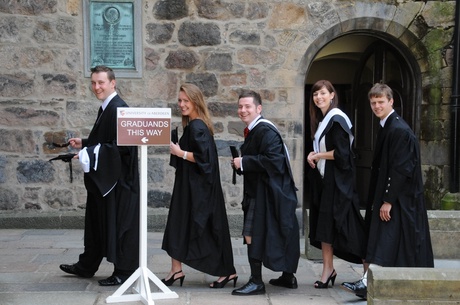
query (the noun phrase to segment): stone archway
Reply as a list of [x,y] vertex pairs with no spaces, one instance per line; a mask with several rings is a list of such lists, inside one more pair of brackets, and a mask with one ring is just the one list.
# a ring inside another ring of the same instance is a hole
[[[387,32],[377,32],[373,30],[353,30],[334,37],[335,29],[330,29],[317,39],[323,44],[312,44],[307,51],[304,63],[308,63],[305,75],[305,102],[304,107],[305,119],[304,123],[305,129],[304,137],[305,157],[312,148],[310,135],[308,111],[309,88],[317,79],[328,79],[334,84],[339,93],[341,106],[344,111],[349,115],[353,122],[356,122],[356,110],[358,106],[355,100],[359,91],[356,82],[356,77],[359,73],[359,64],[364,53],[371,44],[379,43],[386,45],[394,51],[397,59],[405,69],[404,77],[410,85],[406,85],[410,99],[406,104],[411,106],[411,117],[412,127],[418,135],[419,130],[422,84],[420,68],[413,50],[409,49],[405,44]],[[309,206],[308,175],[309,168],[305,167],[303,191],[303,205],[305,211]],[[372,120],[359,124],[360,128],[372,128]],[[355,142],[359,142],[362,133],[355,132]],[[367,185],[362,185],[360,192],[367,189]],[[362,201],[367,196],[367,192],[361,195]],[[362,179],[358,182],[365,184],[366,179]],[[374,145],[369,145],[372,150]],[[372,79],[376,82],[381,80]]]

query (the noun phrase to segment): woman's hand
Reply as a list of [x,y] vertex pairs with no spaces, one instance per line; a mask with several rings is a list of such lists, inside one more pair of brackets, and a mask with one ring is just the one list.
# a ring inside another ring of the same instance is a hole
[[170,142],[170,153],[173,155],[180,156],[178,157],[183,157],[184,151],[180,148],[179,144],[176,144],[172,142]]
[[307,158],[308,163],[312,169],[316,167],[316,165],[320,159],[331,160],[335,160],[334,153],[335,150],[329,150],[331,151],[323,152],[313,152],[315,151],[310,152]]
[[309,153],[307,157],[307,161],[310,166],[310,167],[314,169],[316,166],[316,162],[317,162],[319,158],[317,157],[317,153],[313,151]]

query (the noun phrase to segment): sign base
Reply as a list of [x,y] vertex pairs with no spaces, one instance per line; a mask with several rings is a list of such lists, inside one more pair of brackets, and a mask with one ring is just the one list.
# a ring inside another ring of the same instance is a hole
[[[155,305],[153,300],[178,298],[178,294],[172,291],[156,276],[147,268],[143,267],[139,267],[111,296],[107,297],[106,302],[111,303],[125,302],[140,301],[144,304],[149,305]],[[150,284],[149,279],[163,292],[156,292],[152,293],[150,289]],[[123,294],[131,287],[134,293],[130,294]]]

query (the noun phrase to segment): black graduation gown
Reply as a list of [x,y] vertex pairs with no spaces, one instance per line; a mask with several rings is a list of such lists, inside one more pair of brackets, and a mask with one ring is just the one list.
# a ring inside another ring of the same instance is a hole
[[361,263],[365,255],[365,232],[364,221],[360,213],[358,196],[355,185],[355,175],[354,156],[350,146],[349,135],[351,131],[346,123],[344,118],[335,114],[329,121],[321,136],[325,136],[326,151],[334,150],[334,160],[326,160],[324,178],[319,173],[318,169],[310,170],[308,175],[310,187],[310,199],[309,232],[310,244],[321,249],[321,241],[332,245],[335,256],[353,263]]
[[189,122],[179,142],[180,148],[193,153],[196,163],[187,161],[177,157],[175,182],[166,226],[163,239],[162,248],[173,258],[184,263],[193,268],[205,273],[216,276],[226,276],[236,273],[233,262],[233,255],[225,204],[221,184],[217,150],[214,140],[205,123],[198,118]]
[[[84,174],[84,181],[87,192],[84,241],[85,247],[84,253],[80,255],[79,268],[89,272],[96,272],[102,258],[106,256],[108,261],[114,263],[116,269],[124,271],[128,274],[136,270],[139,265],[139,180],[137,147],[129,146],[117,146],[120,158],[115,158],[120,169],[120,176],[113,190],[104,197],[99,190],[100,182],[94,180],[96,176],[100,179],[104,177],[104,172],[108,175],[113,172],[109,165],[98,167],[99,175],[92,172]],[[92,148],[100,143],[102,147],[99,157],[102,160],[114,156],[104,155],[104,151],[111,152],[116,145],[117,131],[117,107],[129,107],[126,103],[117,95],[112,99],[95,124],[87,139],[82,140],[83,147]]]
[[299,229],[295,211],[298,203],[295,184],[293,179],[289,162],[281,136],[275,127],[266,122],[260,122],[250,131],[241,148],[244,182],[244,196],[255,199],[255,205],[251,247],[248,248],[248,256],[263,262],[264,266],[274,271],[280,271],[292,273],[296,272],[300,255],[299,236]]
[[[390,267],[434,267],[433,255],[427,214],[423,194],[423,186],[419,145],[415,135],[405,121],[395,112],[388,117],[384,127],[378,135],[372,167],[369,194],[369,200],[366,213],[366,224],[369,228],[369,234],[366,259],[367,262]],[[379,211],[383,202],[388,202],[392,204],[391,214],[391,221],[385,222],[380,220]]]

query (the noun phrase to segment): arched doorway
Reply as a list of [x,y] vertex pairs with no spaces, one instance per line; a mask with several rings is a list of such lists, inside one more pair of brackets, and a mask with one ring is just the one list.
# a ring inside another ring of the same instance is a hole
[[392,88],[394,97],[394,108],[413,129],[414,127],[416,102],[414,93],[412,89],[415,85],[413,76],[409,65],[395,48],[386,42],[378,40],[368,46],[361,56],[353,86],[353,103],[354,115],[353,119],[355,136],[354,149],[356,157],[356,173],[357,187],[360,197],[361,205],[364,206],[368,199],[368,183],[370,179],[370,170],[375,142],[379,121],[373,114],[369,106],[369,102],[367,94],[370,89],[375,83],[380,82],[386,83]]
[[[380,37],[376,34],[359,33],[342,36],[330,42],[320,49],[313,60],[307,74],[305,88],[305,149],[306,155],[312,150],[308,114],[310,89],[312,84],[319,79],[328,79],[333,83],[338,92],[340,107],[351,119],[354,126],[353,131],[355,135],[354,148],[356,156],[357,176],[357,186],[362,208],[366,206],[369,179],[375,139],[378,123],[370,108],[367,93],[374,83],[382,81],[388,84],[393,89],[395,97],[395,109],[417,133],[419,129],[417,125],[420,78],[420,74],[413,55],[398,41],[382,33]],[[306,167],[304,181],[304,199],[308,202],[309,194],[307,174],[310,169]]]

